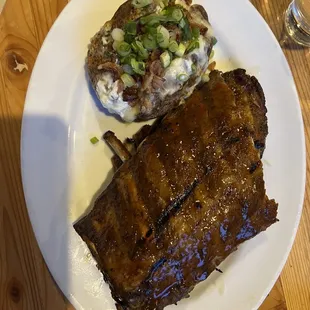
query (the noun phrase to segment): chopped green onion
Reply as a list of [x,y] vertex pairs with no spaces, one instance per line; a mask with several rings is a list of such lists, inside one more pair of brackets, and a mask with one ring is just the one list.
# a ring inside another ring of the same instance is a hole
[[188,46],[186,52],[189,53],[195,50],[195,49],[200,47],[200,43],[197,41],[192,41]]
[[131,47],[128,43],[124,42],[122,42],[116,45],[116,50],[119,55],[124,57],[129,55],[131,52]]
[[131,46],[134,52],[137,53],[138,53],[139,49],[136,43],[136,41],[132,43]]
[[156,36],[158,44],[161,48],[168,48],[169,43],[169,39],[170,35],[168,30],[163,26],[158,26],[157,29],[157,36]]
[[126,64],[130,65],[131,64],[131,60],[132,58],[136,58],[136,55],[132,53],[130,54],[129,55],[122,58],[121,61],[122,64]]
[[123,30],[119,28],[114,28],[111,34],[111,35],[114,41],[116,41],[120,42],[124,41],[124,36],[125,34]]
[[213,46],[216,45],[218,41],[217,40],[215,37],[212,37],[212,44]]
[[160,1],[159,4],[162,9],[165,8],[166,5],[165,4],[163,1]]
[[145,32],[148,34],[153,35],[151,36],[156,36],[157,32],[157,27],[153,27],[153,26],[146,25],[145,28]]
[[124,40],[126,42],[129,44],[131,44],[135,39],[135,35],[130,35],[132,34],[125,33]]
[[183,18],[183,13],[181,9],[177,8],[175,8],[172,12],[171,16],[174,20],[178,22],[182,20],[181,19]]
[[133,49],[138,55],[142,60],[144,60],[148,59],[149,53],[148,55],[148,51],[144,48],[143,44],[139,41],[136,41],[131,44],[131,45]]
[[163,22],[167,22],[168,20],[169,19],[165,16],[160,15],[156,14],[150,14],[152,15],[145,16],[140,18],[140,23],[143,25],[149,24],[147,25],[151,26],[157,23]]
[[182,27],[183,31],[183,35],[182,39],[185,41],[190,41],[192,38],[192,32],[190,26],[190,25],[187,18],[185,16],[181,21],[181,22],[184,21],[184,27]]
[[165,52],[161,54],[160,59],[162,64],[164,68],[166,68],[170,65],[171,61],[171,59],[170,55],[168,51],[165,51]]
[[189,79],[189,75],[185,74],[187,73],[182,73],[181,75],[180,73],[177,77],[177,79],[181,82],[185,82]]
[[[162,15],[173,17],[173,14],[175,14],[175,18],[176,16],[179,22],[182,18],[183,16],[183,11],[181,10],[184,8],[180,5],[176,5],[168,6],[168,5],[159,13]],[[177,13],[173,13],[176,11],[177,11]],[[182,16],[181,18],[178,16]]]
[[94,145],[98,143],[99,141],[100,140],[96,137],[94,137],[90,139],[90,142]]
[[196,27],[192,29],[192,34],[195,39],[198,39],[200,35],[200,29]]
[[[167,8],[161,12],[162,13],[156,14],[154,13],[140,18],[140,24],[145,25],[154,26],[155,24],[166,23],[170,22],[176,24],[182,23],[183,17],[183,13],[181,9],[177,8],[173,7],[175,8]],[[185,22],[183,20],[183,22],[185,26]]]
[[137,33],[137,23],[133,21],[130,21],[125,25],[124,30],[125,28],[125,33],[129,34],[130,35],[136,35]]
[[174,58],[174,57],[173,53],[169,50],[166,51],[169,53],[171,60],[175,59]]
[[181,19],[181,21],[179,23],[180,28],[184,29],[183,28],[185,27],[186,23],[184,19]]
[[214,56],[215,55],[215,51],[213,50],[212,49],[209,59],[212,59]]
[[144,62],[140,62],[134,59],[131,60],[131,65],[133,70],[136,74],[143,75],[145,75],[145,64]]
[[142,38],[142,42],[144,46],[147,50],[151,51],[157,48],[157,43],[155,38],[150,34],[144,34]]
[[129,74],[125,73],[121,76],[121,79],[123,82],[126,88],[127,87],[131,87],[135,85],[136,83],[135,81]]
[[130,75],[134,75],[134,72],[130,64],[124,64],[123,67],[124,72]]
[[116,41],[114,41],[112,46],[115,51],[116,51],[118,47],[120,44],[120,42]]
[[138,45],[139,53],[138,51],[139,56],[143,59],[148,59],[148,57],[149,55],[147,50],[140,41],[136,41],[137,47]]
[[153,0],[132,0],[132,5],[136,8],[142,8],[149,5],[153,3]]
[[176,52],[175,51],[176,56],[181,57],[183,57],[185,53],[186,49],[186,46],[182,43],[180,43]]
[[197,70],[197,66],[194,64],[193,63],[191,67],[192,71],[192,72],[196,72]]
[[168,45],[169,51],[172,51],[170,52],[175,53],[178,49],[179,46],[178,45],[176,41],[170,41],[169,46]]

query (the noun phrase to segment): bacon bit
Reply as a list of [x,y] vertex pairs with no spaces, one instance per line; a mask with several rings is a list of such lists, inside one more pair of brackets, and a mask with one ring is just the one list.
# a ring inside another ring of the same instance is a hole
[[208,69],[208,70],[213,71],[215,70],[216,65],[216,61],[213,61],[213,62],[209,64]]
[[122,80],[117,80],[117,85],[116,83],[117,87],[117,92],[120,93],[125,89],[125,86]]
[[114,81],[118,80],[122,74],[123,72],[123,68],[118,65],[114,63],[110,62],[106,62],[106,63],[101,64],[96,68],[99,70],[106,71],[111,73]]
[[163,76],[163,75],[165,71],[162,65],[160,60],[157,60],[153,62],[152,63],[150,66],[150,72],[155,75],[159,77]]
[[139,89],[137,87],[133,86],[133,87],[126,88],[123,93],[123,98],[124,100],[129,102],[129,103],[137,99],[138,97],[138,93]]
[[208,28],[206,27],[201,27],[200,30],[201,35],[205,36],[206,32],[207,34]]
[[153,74],[149,72],[150,73],[147,73],[144,77],[144,78],[141,89],[143,91],[148,91],[152,89],[152,86]]
[[169,24],[171,25],[167,25],[166,27],[168,30],[170,35],[170,39],[172,40],[176,40],[178,44],[179,43],[180,43],[182,35],[182,32],[177,25]]
[[158,60],[159,60],[161,54],[161,50],[159,49],[155,49],[151,54],[150,60],[153,62],[153,61]]
[[162,87],[164,83],[165,82],[163,78],[156,76],[154,76],[152,82],[152,86],[154,89],[154,90],[162,88]]

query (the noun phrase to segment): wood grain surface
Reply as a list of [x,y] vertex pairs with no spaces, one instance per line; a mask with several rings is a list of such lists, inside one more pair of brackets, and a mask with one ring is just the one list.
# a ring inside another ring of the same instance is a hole
[[[48,31],[68,0],[8,0],[0,17],[0,195],[0,310],[50,310],[73,309],[66,301],[52,279],[42,257],[31,227],[24,199],[21,180],[20,161],[20,133],[24,101],[31,72],[41,45]],[[292,251],[285,267],[279,279],[263,304],[261,310],[277,309],[306,310],[310,309],[310,185],[307,186],[304,209],[297,237]],[[290,0],[252,0],[252,2],[265,19],[280,42],[293,72],[300,97],[305,127],[307,147],[310,142],[310,49],[305,49],[287,41],[284,36],[283,27],[283,14]]]

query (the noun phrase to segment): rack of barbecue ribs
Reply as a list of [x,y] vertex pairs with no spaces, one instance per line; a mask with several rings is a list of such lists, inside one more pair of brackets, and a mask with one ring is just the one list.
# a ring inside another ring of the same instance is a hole
[[225,258],[237,249],[238,245],[265,230],[277,220],[277,203],[266,196],[261,157],[265,147],[265,142],[268,131],[264,93],[258,81],[253,77],[248,76],[243,69],[225,73],[215,71],[211,73],[209,82],[194,92],[184,105],[179,106],[146,130],[147,134],[138,146],[134,155],[128,153],[109,186],[98,198],[91,212],[75,224],[74,228],[87,244],[98,265],[110,287],[118,309],[141,309],[145,310],[162,309],[167,305],[176,303],[183,298],[187,297],[196,284],[206,279]]

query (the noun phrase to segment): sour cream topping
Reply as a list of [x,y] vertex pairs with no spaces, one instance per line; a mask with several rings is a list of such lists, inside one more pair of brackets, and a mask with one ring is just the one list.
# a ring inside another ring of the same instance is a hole
[[126,122],[130,122],[134,121],[138,113],[137,108],[129,106],[128,102],[123,100],[123,91],[119,92],[121,80],[113,81],[112,75],[109,73],[105,73],[98,82],[96,89],[98,96],[102,104],[110,113],[117,114]]

